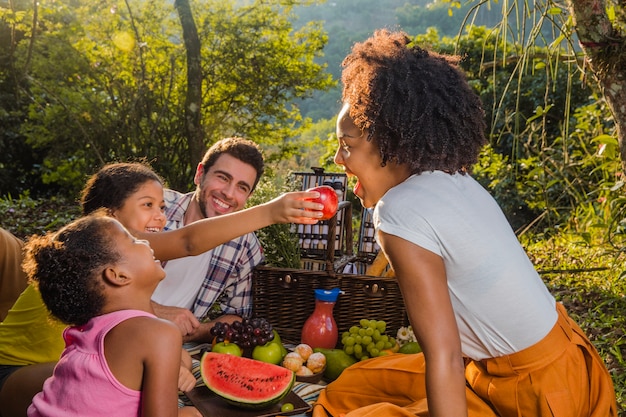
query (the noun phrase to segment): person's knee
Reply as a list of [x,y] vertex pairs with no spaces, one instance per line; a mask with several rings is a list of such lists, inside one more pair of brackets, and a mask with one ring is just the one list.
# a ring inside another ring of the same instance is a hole
[[34,396],[41,391],[45,380],[52,375],[55,363],[44,363],[25,366],[12,373],[5,381],[0,392],[0,417],[26,417],[28,408],[31,403]]

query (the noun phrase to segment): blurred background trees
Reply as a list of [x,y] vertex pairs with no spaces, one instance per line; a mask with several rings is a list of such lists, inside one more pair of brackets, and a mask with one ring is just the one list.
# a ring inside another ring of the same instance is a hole
[[[1,61],[0,83],[1,165],[0,190],[2,194],[74,192],[81,187],[85,177],[107,162],[147,158],[174,188],[189,189],[193,171],[205,148],[192,154],[185,122],[185,104],[187,88],[187,66],[181,26],[173,5],[166,1],[133,0],[105,2],[82,2],[70,0],[47,2],[14,0],[0,4]],[[280,6],[278,1],[266,1],[237,8],[230,2],[204,1],[194,5],[193,12],[201,47],[202,92],[200,114],[204,144],[209,145],[219,138],[237,134],[244,135],[264,145],[270,153],[279,152],[304,124],[300,113],[292,103],[316,90],[323,90],[332,84],[331,76],[313,59],[321,53],[327,36],[320,26],[312,23],[293,31],[290,21],[290,6]]]
[[[86,177],[108,161],[147,159],[174,189],[190,190],[192,173],[203,149],[219,138],[237,134],[246,136],[263,145],[270,168],[267,179],[282,188],[290,171],[302,171],[318,165],[334,171],[334,116],[339,109],[341,61],[354,43],[364,39],[379,27],[400,28],[434,50],[462,55],[462,65],[488,112],[490,144],[474,171],[478,179],[494,194],[517,232],[553,233],[564,229],[582,233],[593,225],[602,225],[621,235],[622,217],[621,118],[616,116],[624,79],[623,46],[624,12],[619,2],[574,0],[569,3],[493,1],[359,0],[323,1],[296,0],[232,1],[113,0],[108,2],[0,0],[0,195],[17,197],[25,192],[35,197],[61,194],[74,199]],[[197,44],[185,43],[185,22],[197,35]]]

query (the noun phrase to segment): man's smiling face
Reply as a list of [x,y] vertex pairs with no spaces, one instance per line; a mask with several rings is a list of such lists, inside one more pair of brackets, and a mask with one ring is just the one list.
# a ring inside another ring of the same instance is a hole
[[198,173],[195,180],[199,187],[197,194],[198,201],[202,214],[206,218],[233,212],[243,209],[255,183],[257,174],[254,167],[226,153],[221,155],[213,165],[202,175]]

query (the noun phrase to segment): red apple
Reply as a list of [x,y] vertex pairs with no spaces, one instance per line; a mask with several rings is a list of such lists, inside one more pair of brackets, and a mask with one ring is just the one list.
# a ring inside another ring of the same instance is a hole
[[321,220],[327,220],[333,217],[337,210],[339,201],[337,195],[335,191],[332,187],[325,185],[309,188],[307,191],[316,191],[320,193],[320,196],[316,199],[310,200],[312,201],[323,204],[324,207],[322,211],[323,215],[322,214]]

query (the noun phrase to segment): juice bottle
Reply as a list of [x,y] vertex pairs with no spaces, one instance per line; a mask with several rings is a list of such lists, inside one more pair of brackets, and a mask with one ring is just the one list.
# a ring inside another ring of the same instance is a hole
[[333,309],[339,294],[344,293],[338,288],[334,288],[330,290],[315,289],[315,309],[311,315],[304,324],[301,336],[301,343],[305,343],[313,348],[323,348],[330,349],[335,348],[338,340],[338,331],[336,322],[333,315]]

